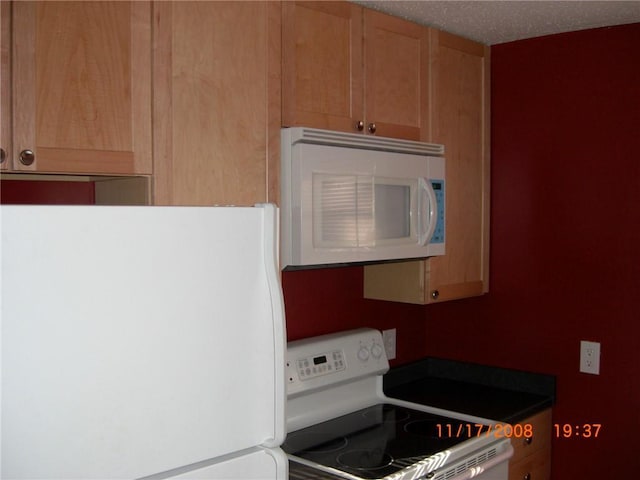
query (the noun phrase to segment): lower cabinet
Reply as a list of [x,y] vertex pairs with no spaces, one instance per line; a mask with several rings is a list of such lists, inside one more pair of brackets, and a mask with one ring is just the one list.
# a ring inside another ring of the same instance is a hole
[[550,477],[550,449],[547,448],[533,453],[525,458],[516,462],[512,462],[509,467],[509,480],[548,480]]
[[552,423],[551,409],[547,409],[520,422],[519,423],[526,429],[531,424],[533,435],[529,438],[512,438],[512,444],[514,448],[514,454],[509,463],[509,480],[550,480],[551,441]]

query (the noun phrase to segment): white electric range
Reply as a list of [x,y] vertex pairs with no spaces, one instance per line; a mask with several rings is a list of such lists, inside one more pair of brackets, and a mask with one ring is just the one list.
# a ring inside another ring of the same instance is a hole
[[382,376],[389,368],[380,332],[372,329],[360,329],[289,342],[286,363],[287,394],[287,438],[282,448],[289,455],[291,480],[345,479],[354,480],[465,480],[470,478],[485,480],[508,480],[508,459],[514,454],[509,439],[499,437],[492,428],[494,421],[386,397],[382,389]]

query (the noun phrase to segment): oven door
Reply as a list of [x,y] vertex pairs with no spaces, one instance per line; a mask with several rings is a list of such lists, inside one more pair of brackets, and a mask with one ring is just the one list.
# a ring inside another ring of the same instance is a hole
[[[289,433],[282,447],[294,464],[301,464],[334,474],[338,478],[347,478],[353,480],[421,480],[425,479],[442,480],[464,480],[472,478],[480,478],[488,480],[508,480],[507,462],[514,452],[509,440],[492,438],[486,429],[473,434],[467,433],[468,422],[388,403],[381,403],[324,421]],[[450,426],[458,435],[446,435],[443,431],[444,424]]]
[[508,468],[508,460],[503,460],[492,468],[476,476],[472,477],[464,477],[467,478],[471,478],[483,480],[508,480],[509,469]]
[[[434,472],[431,476],[431,472],[418,474],[418,476],[407,476],[405,480],[468,480],[472,479],[477,480],[508,480],[508,459],[498,459],[496,464],[479,473],[477,470],[468,470],[458,474],[453,473],[454,476],[450,476],[453,469],[446,468],[441,471]],[[324,470],[294,461],[289,461],[289,480],[344,480],[351,477],[345,477],[335,473]]]
[[437,470],[431,474],[409,477],[405,480],[414,479],[445,480],[508,480],[509,476],[508,463],[509,459],[513,454],[513,449],[510,444],[509,440],[504,440],[508,445],[503,451],[481,464],[476,464],[478,457],[472,456],[459,462],[456,462]]
[[[413,475],[408,475],[400,480],[468,480],[472,479],[477,480],[508,480],[508,458],[501,457],[496,459],[492,466],[486,466],[483,471],[468,469],[457,474],[455,473],[456,465],[444,468],[439,471],[433,472],[418,472]],[[351,479],[354,477],[346,477],[339,474],[322,469],[292,460],[289,463],[289,480],[345,480],[345,478]],[[465,467],[457,465],[461,469]]]

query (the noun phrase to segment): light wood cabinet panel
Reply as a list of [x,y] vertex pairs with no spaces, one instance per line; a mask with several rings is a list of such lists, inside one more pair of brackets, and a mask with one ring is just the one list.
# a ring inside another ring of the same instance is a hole
[[10,47],[11,43],[10,32],[10,14],[11,4],[5,0],[0,3],[0,146],[1,150],[0,155],[0,170],[5,170],[9,167],[11,152],[11,104],[10,59]]
[[525,438],[512,438],[511,442],[514,449],[514,454],[510,460],[509,467],[509,480],[521,480],[525,478],[532,480],[550,480],[551,452],[552,414],[551,409],[547,409],[518,423],[524,426],[531,426],[533,434],[530,440]]
[[157,2],[154,6],[155,43],[154,48],[154,167],[155,173],[154,204],[195,205],[227,204],[252,205],[257,202],[277,201],[279,161],[280,97],[280,5],[272,2]]
[[516,462],[526,457],[539,450],[550,448],[552,429],[552,412],[550,408],[545,410],[525,419],[518,423],[527,428],[531,427],[533,434],[530,438],[516,438],[512,439],[512,445],[514,448],[514,454],[511,459],[512,462]]
[[432,94],[433,142],[444,144],[446,163],[446,255],[418,261],[370,266],[365,267],[364,296],[368,298],[424,304],[480,295],[488,290],[489,268],[489,184],[490,180],[489,139],[489,47],[443,32],[432,31]]
[[364,10],[365,87],[365,110],[364,117],[367,130],[370,124],[375,124],[376,135],[413,140],[429,141],[429,29],[417,24],[371,10]]
[[463,296],[480,295],[488,290],[490,181],[489,144],[489,48],[444,32],[438,32],[435,43],[436,53],[436,63],[434,77],[434,141],[445,145],[446,166],[447,252],[446,256],[430,258],[430,292],[438,291],[440,301]]
[[377,135],[415,140],[428,140],[429,48],[428,28],[346,2],[283,2],[283,126],[300,126]]
[[[13,16],[13,169],[23,171],[81,173],[149,174],[151,169],[151,7],[149,2],[82,2],[44,2],[16,2],[12,4]],[[33,163],[26,165],[19,160],[20,151],[31,150],[36,155]]]
[[519,462],[509,465],[509,480],[549,480],[551,475],[550,454],[550,449],[545,449],[537,452]]
[[354,4],[343,2],[284,2],[282,6],[282,45],[283,51],[282,66],[283,78],[282,121],[285,126],[303,126],[350,132],[356,131],[356,122],[363,120],[362,41],[362,8]]

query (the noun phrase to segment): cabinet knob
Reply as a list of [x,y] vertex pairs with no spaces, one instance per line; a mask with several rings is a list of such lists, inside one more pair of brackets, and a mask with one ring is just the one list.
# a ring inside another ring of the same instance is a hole
[[0,148],[0,164],[4,163],[6,159],[6,153],[4,149],[5,148]]
[[374,134],[376,133],[377,128],[375,123],[371,123],[368,125],[368,129],[369,133]]
[[531,475],[528,471],[523,477],[523,480],[531,480]]
[[358,131],[363,131],[364,127],[364,121],[361,120],[357,122],[355,126]]
[[27,149],[20,152],[19,156],[19,160],[23,165],[28,166],[32,165],[35,160],[35,155],[33,151]]
[[533,437],[526,437],[524,440],[524,444],[526,445],[530,445],[532,443],[533,439]]
[[431,296],[434,300],[438,299],[439,295],[439,291],[438,290],[434,290],[431,292]]

